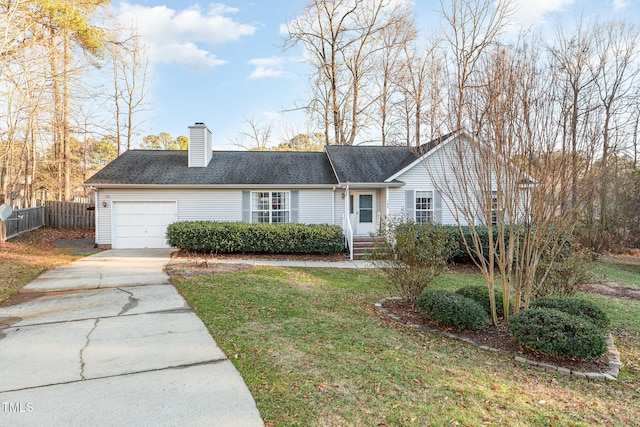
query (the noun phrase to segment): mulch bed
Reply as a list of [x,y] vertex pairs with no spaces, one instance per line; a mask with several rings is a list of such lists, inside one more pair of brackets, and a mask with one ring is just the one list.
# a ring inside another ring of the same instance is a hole
[[276,261],[320,261],[333,262],[348,261],[349,257],[342,253],[322,255],[312,254],[200,254],[182,250],[173,253],[172,256],[176,258],[189,258],[208,261],[221,260],[243,260],[250,259]]
[[508,354],[525,358],[533,361],[545,363],[582,372],[605,372],[608,368],[608,359],[606,355],[594,361],[590,361],[568,358],[562,358],[549,356],[524,347],[512,339],[506,327],[502,324],[496,327],[489,323],[474,331],[459,331],[453,328],[445,327],[435,322],[424,319],[417,308],[405,300],[389,300],[383,305],[386,310],[404,320],[408,323],[441,331],[471,340],[479,346],[487,346]]

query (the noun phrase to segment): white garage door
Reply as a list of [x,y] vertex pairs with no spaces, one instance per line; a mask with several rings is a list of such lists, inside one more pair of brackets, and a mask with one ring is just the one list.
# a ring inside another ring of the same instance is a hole
[[114,225],[112,248],[117,249],[146,248],[168,248],[165,234],[168,225],[176,221],[176,202],[113,202]]

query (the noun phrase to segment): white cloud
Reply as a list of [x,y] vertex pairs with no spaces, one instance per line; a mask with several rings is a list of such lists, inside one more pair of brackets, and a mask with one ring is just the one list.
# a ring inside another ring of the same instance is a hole
[[572,5],[576,0],[539,0],[535,1],[525,0],[514,0],[515,12],[515,19],[525,25],[535,25],[543,23],[545,20],[547,15],[554,12],[559,12]]
[[617,12],[627,7],[628,6],[628,2],[625,0],[615,0],[613,1],[614,11]]
[[178,63],[196,69],[205,69],[220,65],[225,63],[203,46],[230,42],[255,33],[256,27],[252,25],[240,23],[226,15],[236,13],[237,9],[214,3],[209,5],[208,11],[204,12],[198,7],[194,6],[181,10],[172,9],[166,6],[159,6],[149,7],[122,2],[115,9],[114,13],[122,25],[135,25],[142,36],[143,40],[149,45],[149,58],[151,62]]
[[286,23],[281,23],[279,27],[279,34],[282,36],[287,36],[289,35],[289,31],[288,24]]
[[170,63],[175,62],[196,70],[202,70],[225,64],[227,61],[219,59],[213,54],[205,50],[199,48],[193,43],[169,43],[156,46],[154,51],[156,57],[153,61],[157,62]]
[[256,58],[249,60],[250,64],[255,66],[255,68],[249,76],[248,79],[275,78],[281,77],[289,75],[284,68],[285,63],[289,60],[284,58],[269,57],[271,58]]

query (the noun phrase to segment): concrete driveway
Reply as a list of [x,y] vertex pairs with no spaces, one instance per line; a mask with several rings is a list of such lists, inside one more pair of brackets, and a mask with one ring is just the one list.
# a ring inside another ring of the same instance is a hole
[[34,298],[15,305],[0,307],[0,425],[39,426],[263,426],[252,396],[236,369],[215,343],[203,324],[171,284],[163,269],[170,259],[170,250],[110,250],[87,257],[45,273],[23,288],[23,292],[33,293]]

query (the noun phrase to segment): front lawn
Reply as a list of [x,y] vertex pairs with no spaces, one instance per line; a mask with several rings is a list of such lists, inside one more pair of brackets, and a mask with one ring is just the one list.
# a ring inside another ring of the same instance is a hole
[[61,239],[72,239],[92,236],[93,232],[89,230],[40,229],[25,234],[0,244],[0,302],[4,301],[19,290],[23,286],[43,272],[57,266],[67,264],[83,256],[71,254],[69,249],[53,246],[54,242]]
[[616,285],[634,288],[640,288],[640,258],[626,256],[622,257],[602,256],[606,262],[595,262],[591,264],[590,270],[596,282],[608,283]]
[[[611,311],[624,310],[624,314],[613,314],[614,335],[622,335],[622,361],[626,365],[617,382],[595,382],[553,374],[519,364],[509,359],[460,342],[416,330],[387,319],[374,309],[373,304],[391,294],[376,271],[284,268],[252,268],[234,273],[194,276],[173,276],[174,283],[207,326],[222,349],[237,367],[251,391],[267,426],[364,426],[491,425],[527,426],[568,425],[576,426],[640,424],[640,341],[637,321],[640,317],[640,303],[600,296]],[[452,283],[467,284],[478,280],[476,276],[460,273],[446,273],[434,287],[449,287]]]

